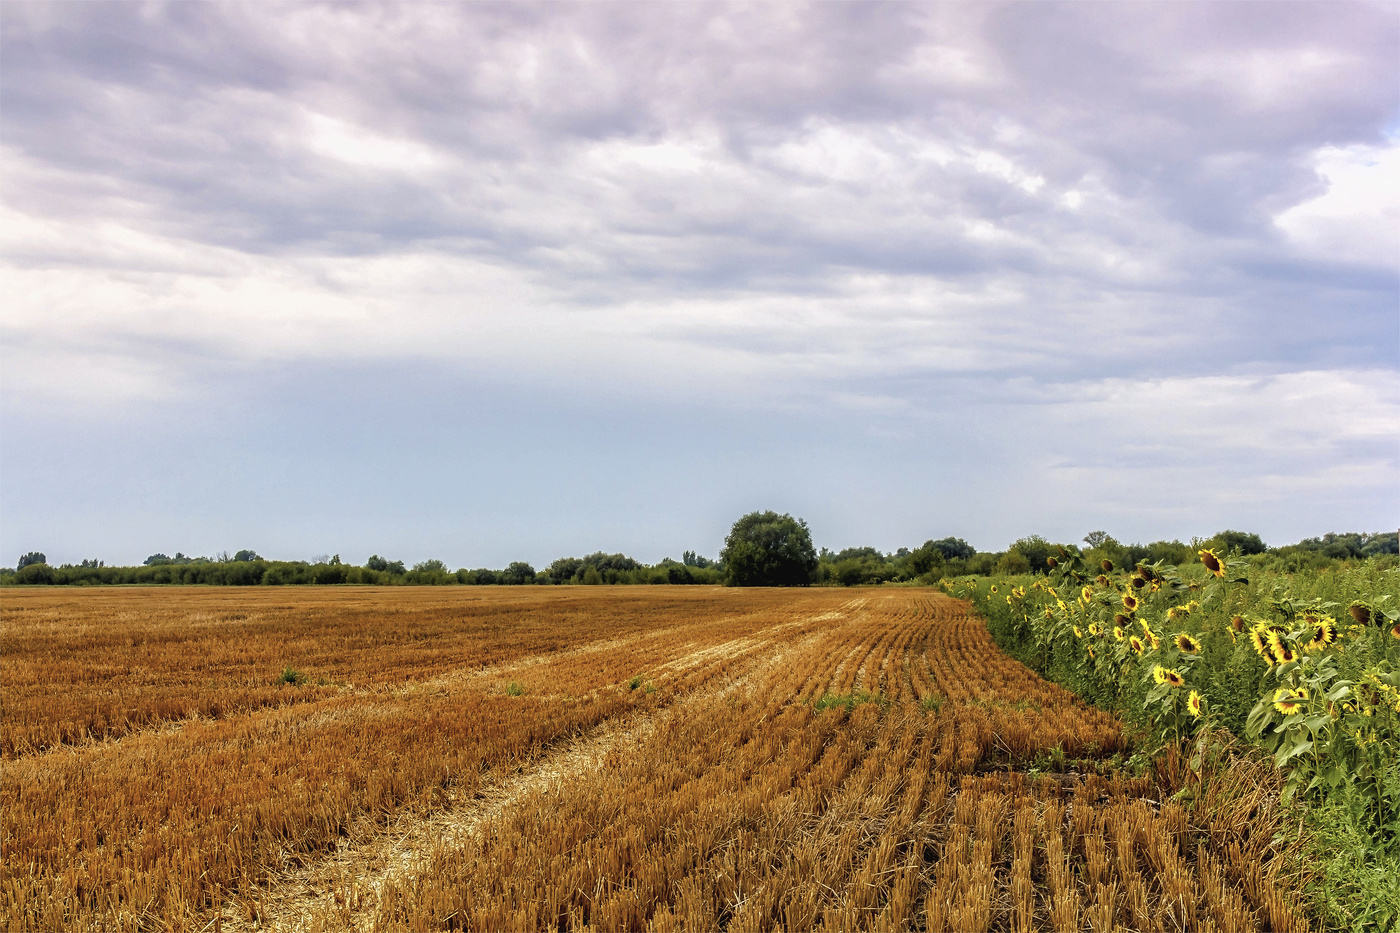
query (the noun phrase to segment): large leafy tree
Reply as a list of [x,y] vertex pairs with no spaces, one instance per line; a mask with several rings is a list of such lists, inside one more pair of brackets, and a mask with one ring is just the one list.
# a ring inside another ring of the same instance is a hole
[[735,522],[721,553],[721,560],[727,573],[727,584],[733,586],[790,586],[807,585],[819,561],[806,523],[789,515],[766,511],[749,513]]

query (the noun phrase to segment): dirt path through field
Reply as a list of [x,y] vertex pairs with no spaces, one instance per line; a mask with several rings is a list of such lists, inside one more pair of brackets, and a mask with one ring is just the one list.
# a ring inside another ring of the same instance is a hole
[[345,844],[333,855],[287,873],[270,884],[234,898],[207,928],[228,931],[302,931],[312,929],[368,929],[385,883],[394,878],[414,873],[435,847],[451,844],[479,831],[484,824],[528,792],[545,790],[549,784],[573,780],[600,767],[614,748],[643,741],[652,728],[649,718],[640,715],[605,722],[592,732],[550,750],[526,770],[483,783],[464,802],[448,791],[443,797],[444,808],[425,814],[406,813],[361,846]]
[[[602,766],[614,750],[644,743],[660,717],[682,715],[686,707],[705,698],[735,692],[777,666],[793,650],[807,647],[812,637],[782,644],[773,640],[794,623],[773,625],[751,636],[712,646],[678,659],[692,662],[724,655],[742,661],[743,670],[650,715],[640,713],[605,721],[586,735],[556,745],[522,770],[488,779],[474,789],[470,799],[461,800],[449,791],[442,793],[442,807],[427,813],[406,812],[363,844],[355,845],[344,840],[337,853],[286,872],[272,882],[231,898],[217,918],[211,919],[204,929],[241,933],[245,931],[370,930],[382,890],[389,881],[417,873],[436,851],[474,835],[520,798],[581,779]],[[760,654],[753,649],[766,643],[774,648]]]

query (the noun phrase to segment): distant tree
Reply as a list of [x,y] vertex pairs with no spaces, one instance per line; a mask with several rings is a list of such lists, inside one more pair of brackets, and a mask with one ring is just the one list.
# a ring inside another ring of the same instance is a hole
[[500,575],[500,583],[509,585],[531,584],[535,582],[536,572],[531,564],[521,561],[511,563]]
[[945,563],[944,554],[931,539],[910,553],[908,560],[908,566],[913,575],[920,576],[929,572]]
[[388,561],[375,553],[367,559],[365,565],[366,569],[382,572],[387,570],[389,565]]
[[567,583],[577,578],[585,565],[581,559],[573,557],[565,557],[554,560],[545,571],[552,583],[557,584]]
[[850,560],[871,560],[882,564],[885,559],[883,554],[876,548],[868,546],[862,547],[852,547],[846,548],[834,554],[830,559],[838,563]]
[[1018,540],[1012,544],[1010,549],[1016,552],[1026,561],[1028,570],[1006,571],[1014,573],[1032,572],[1042,574],[1047,573],[1049,569],[1048,560],[1055,546],[1039,535],[1033,535]]
[[257,561],[262,559],[255,551],[246,549],[237,551],[231,559],[236,562],[248,562]]
[[1083,539],[1090,549],[1096,549],[1102,547],[1106,544],[1115,543],[1113,538],[1107,532],[1100,530],[1089,532]]
[[425,571],[432,572],[447,572],[447,567],[443,561],[436,559],[428,559],[414,565],[413,570],[421,572]]
[[162,553],[157,553],[152,555],[148,556],[142,564],[146,566],[156,566],[167,565],[172,562],[171,558]]
[[1238,550],[1245,555],[1261,554],[1268,549],[1258,534],[1229,530],[1225,530],[1214,535],[1207,543],[1230,550]]
[[734,523],[720,556],[727,570],[728,585],[747,586],[791,586],[808,584],[819,561],[806,523],[789,515],[767,511],[748,513]]
[[998,573],[1007,574],[1024,574],[1032,571],[1031,561],[1018,548],[1012,547],[997,560],[996,569]]
[[17,570],[21,570],[28,566],[38,564],[47,564],[46,556],[42,552],[32,551],[21,556],[18,561]]
[[105,566],[103,561],[96,559],[84,559],[79,566],[85,569],[99,569]]
[[684,551],[682,561],[685,566],[703,569],[713,566],[714,562],[707,558],[698,555],[693,551]]
[[976,549],[961,538],[949,537],[932,543],[939,549],[947,560],[959,559],[964,560],[969,560],[977,554]]

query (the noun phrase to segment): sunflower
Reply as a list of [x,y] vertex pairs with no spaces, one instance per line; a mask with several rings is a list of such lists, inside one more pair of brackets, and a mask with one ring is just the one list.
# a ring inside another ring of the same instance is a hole
[[1104,573],[1112,572],[1113,568],[1112,560],[1104,559],[1101,562],[1101,567]]
[[1081,631],[1078,626],[1072,626],[1073,633],[1076,639],[1082,639],[1083,636]]
[[1125,637],[1125,632],[1121,626],[1114,626],[1113,633],[1114,639],[1119,642],[1123,641]]
[[1323,650],[1335,642],[1337,635],[1337,626],[1334,619],[1324,617],[1312,624],[1312,637],[1304,648],[1311,653]]
[[1102,587],[1109,587],[1109,580],[1107,576],[1103,574],[1099,574],[1095,579],[1096,584]]
[[1086,602],[1091,600],[1093,595],[1093,588],[1089,586],[1085,586],[1081,591],[1081,598]]
[[1120,613],[1121,614],[1115,614],[1114,619],[1115,624],[1122,626],[1130,625],[1131,621],[1128,617]]
[[1184,685],[1185,681],[1181,674],[1174,669],[1157,665],[1154,667],[1153,676],[1155,681],[1160,684],[1167,684],[1174,688],[1178,688]]
[[1193,718],[1200,718],[1203,713],[1203,699],[1197,690],[1192,690],[1189,695],[1187,702],[1187,709]]
[[1160,641],[1158,637],[1155,633],[1149,631],[1147,635],[1148,640],[1152,649],[1156,650],[1160,649]]
[[1093,646],[1089,644],[1086,648],[1088,655],[1091,659],[1095,658],[1095,652]]
[[994,594],[998,592],[997,587],[994,583],[990,588],[990,593]]
[[1129,593],[1125,593],[1122,598],[1122,602],[1125,608],[1130,612],[1136,611],[1139,606],[1139,602],[1136,597]]
[[1303,707],[1302,702],[1307,700],[1309,695],[1306,687],[1299,687],[1295,689],[1280,688],[1275,691],[1273,702],[1274,707],[1280,712],[1289,715],[1299,712]]
[[1361,625],[1366,625],[1370,622],[1371,612],[1370,608],[1363,604],[1359,603],[1354,603],[1349,607],[1348,611],[1356,622]]
[[1167,615],[1168,620],[1176,620],[1184,617],[1189,614],[1189,610],[1186,610],[1185,607],[1179,606],[1169,608]]
[[1052,569],[1058,566],[1058,561],[1053,557],[1047,557],[1046,560],[1048,566]]
[[1223,578],[1226,572],[1225,565],[1212,549],[1204,549],[1199,552],[1200,560],[1206,567],[1208,571],[1219,578]]
[[1047,621],[1052,621],[1054,618],[1054,614],[1052,610],[1047,607],[1044,611],[1044,616]]
[[1272,654],[1275,661],[1280,664],[1285,664],[1293,662],[1296,658],[1294,652],[1287,646],[1280,645],[1272,650]]
[[1176,638],[1176,644],[1179,650],[1184,653],[1193,654],[1199,654],[1201,649],[1199,643],[1194,640],[1191,636],[1185,633],[1179,633]]
[[1398,625],[1393,626],[1390,632],[1391,636],[1396,639],[1400,640],[1400,624],[1396,624]]
[[1134,635],[1129,638],[1129,643],[1131,648],[1136,654],[1141,655],[1143,652],[1145,647],[1143,641],[1138,636]]
[[1147,580],[1142,577],[1135,576],[1131,578],[1131,586],[1139,589],[1143,587],[1147,584]]
[[1236,634],[1244,633],[1245,625],[1245,620],[1240,616],[1236,615],[1231,618],[1230,623],[1231,631]]
[[1255,626],[1250,630],[1251,642],[1256,652],[1263,657],[1268,658],[1268,645],[1265,639],[1265,635],[1268,630],[1266,625],[1260,624]]

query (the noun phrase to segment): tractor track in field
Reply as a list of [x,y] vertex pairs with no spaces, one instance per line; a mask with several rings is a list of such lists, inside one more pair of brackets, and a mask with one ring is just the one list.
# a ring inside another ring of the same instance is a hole
[[661,718],[680,715],[691,703],[736,692],[777,665],[794,649],[808,646],[813,636],[777,646],[770,653],[757,651],[775,632],[793,625],[786,622],[746,637],[696,651],[682,657],[706,661],[724,653],[746,665],[741,672],[688,695],[659,711],[630,713],[604,721],[587,733],[549,745],[536,759],[503,773],[494,773],[459,798],[449,787],[440,792],[440,806],[426,813],[405,812],[360,843],[342,840],[336,852],[287,869],[266,883],[231,897],[199,929],[221,933],[250,933],[254,931],[371,930],[383,890],[393,881],[414,876],[431,862],[435,852],[465,843],[516,802],[533,793],[549,793],[552,787],[569,783],[603,767],[613,750],[645,743]]

